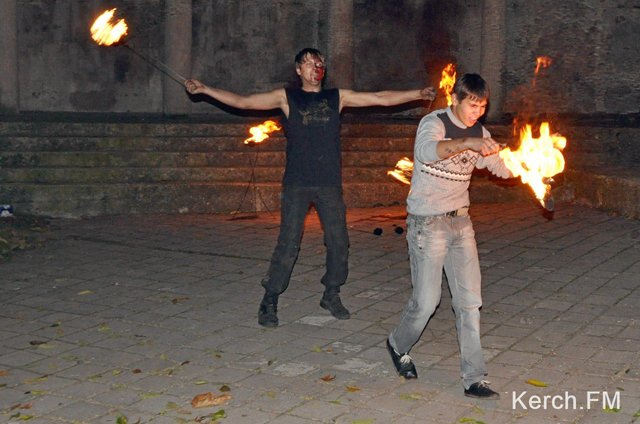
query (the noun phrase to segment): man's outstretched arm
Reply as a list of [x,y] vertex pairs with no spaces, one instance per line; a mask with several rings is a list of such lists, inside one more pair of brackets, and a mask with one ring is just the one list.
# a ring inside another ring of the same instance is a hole
[[279,108],[288,116],[288,105],[285,90],[281,88],[270,92],[259,93],[248,95],[241,95],[228,91],[208,86],[195,79],[187,79],[185,82],[185,87],[190,94],[204,94],[227,105],[231,106],[238,109],[267,110]]
[[347,89],[340,89],[340,110],[345,107],[358,107],[381,106],[392,106],[418,100],[434,100],[436,93],[435,87],[427,87],[422,89],[399,91],[391,91],[391,90],[375,92],[359,92]]

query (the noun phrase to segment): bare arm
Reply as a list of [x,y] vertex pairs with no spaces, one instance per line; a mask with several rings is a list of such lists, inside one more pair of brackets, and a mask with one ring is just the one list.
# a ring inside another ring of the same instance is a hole
[[340,89],[340,111],[345,107],[391,106],[397,105],[417,100],[434,100],[436,91],[434,87],[425,87],[427,88],[413,90],[401,91],[358,92],[346,89]]
[[190,94],[204,94],[216,100],[238,109],[267,110],[279,108],[288,116],[288,106],[285,89],[277,89],[270,92],[259,93],[248,95],[241,95],[228,91],[208,86],[195,79],[189,79],[185,81],[185,87]]
[[500,145],[490,137],[481,138],[477,137],[469,137],[467,138],[462,138],[439,141],[436,148],[436,152],[440,159],[444,159],[467,149],[475,151],[485,156],[486,156],[496,153],[500,150]]

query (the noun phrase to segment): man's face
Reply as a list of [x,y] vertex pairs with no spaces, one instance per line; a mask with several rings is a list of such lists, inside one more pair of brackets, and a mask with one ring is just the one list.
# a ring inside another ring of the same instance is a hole
[[452,110],[454,114],[465,126],[470,127],[474,125],[486,111],[487,103],[487,99],[480,99],[472,95],[468,96],[461,101],[459,101],[455,92],[452,96]]
[[325,71],[325,64],[323,59],[319,57],[308,54],[304,57],[304,61],[296,66],[296,71],[303,81],[303,85],[305,83],[313,85],[320,85],[324,77]]

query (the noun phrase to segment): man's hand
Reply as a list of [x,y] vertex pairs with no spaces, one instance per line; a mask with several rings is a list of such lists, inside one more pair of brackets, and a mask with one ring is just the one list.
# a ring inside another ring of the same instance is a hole
[[187,79],[184,84],[186,89],[191,95],[198,94],[205,92],[205,90],[206,86],[204,84],[199,81],[195,79]]
[[488,156],[496,153],[501,149],[501,145],[494,140],[490,137],[486,137],[484,138],[467,138],[466,141],[467,147],[474,151],[478,152],[484,156]]
[[429,100],[431,101],[435,99],[436,95],[436,89],[433,87],[425,87],[420,91],[420,95],[423,101],[424,100]]

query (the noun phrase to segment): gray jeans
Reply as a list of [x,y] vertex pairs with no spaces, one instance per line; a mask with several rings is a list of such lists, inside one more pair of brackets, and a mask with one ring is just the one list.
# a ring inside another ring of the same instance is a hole
[[480,335],[481,279],[479,262],[474,230],[469,216],[451,217],[442,216],[428,217],[409,215],[407,219],[407,239],[409,248],[413,293],[403,313],[400,324],[390,334],[389,341],[398,353],[407,353],[418,340],[441,300],[442,272],[444,268],[452,298],[452,304],[456,318],[456,325],[461,358],[461,374],[465,389],[487,374],[480,341]]

